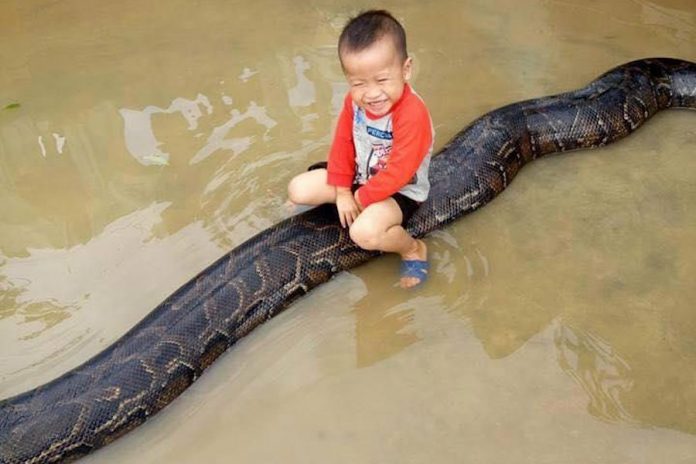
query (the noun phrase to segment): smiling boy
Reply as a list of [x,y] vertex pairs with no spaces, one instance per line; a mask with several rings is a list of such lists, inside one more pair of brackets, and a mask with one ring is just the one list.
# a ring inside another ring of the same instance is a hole
[[408,84],[412,70],[412,59],[407,55],[405,30],[392,15],[382,10],[371,10],[360,14],[349,21],[339,37],[338,52],[343,71],[350,87],[340,114],[326,169],[311,170],[292,179],[287,189],[291,203],[313,205],[335,202],[342,227],[349,227],[350,238],[363,249],[399,253],[402,259],[400,285],[405,289],[425,282],[428,273],[427,250],[424,242],[409,235],[403,227],[429,192],[428,169],[433,145],[433,129],[429,113],[424,103]]

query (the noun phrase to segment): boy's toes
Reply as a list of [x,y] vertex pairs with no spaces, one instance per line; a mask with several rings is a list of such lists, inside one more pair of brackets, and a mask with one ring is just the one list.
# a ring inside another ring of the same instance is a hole
[[296,204],[290,200],[287,200],[284,204],[283,206],[288,213],[290,214],[294,213],[297,207],[297,204]]
[[400,287],[405,289],[414,287],[420,283],[419,279],[408,277],[410,278],[404,278],[400,279]]
[[429,263],[425,260],[403,260],[401,264],[401,273],[400,286],[403,288],[411,288],[421,284],[426,281],[429,268]]
[[302,213],[314,207],[310,205],[299,204],[295,203],[290,200],[287,200],[284,205],[285,212],[291,216]]

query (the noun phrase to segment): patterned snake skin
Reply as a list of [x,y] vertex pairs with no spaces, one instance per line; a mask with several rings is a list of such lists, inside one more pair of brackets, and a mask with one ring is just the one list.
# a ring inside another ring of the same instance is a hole
[[[334,206],[325,205],[286,220],[262,232],[225,255],[170,296],[124,336],[90,360],[45,385],[0,402],[0,464],[63,462],[73,460],[109,443],[135,427],[167,405],[195,381],[216,358],[243,336],[284,309],[289,303],[339,272],[361,264],[376,254],[358,249],[337,222]],[[512,104],[484,115],[455,136],[431,162],[431,195],[410,220],[408,230],[419,237],[485,205],[508,186],[525,163],[547,154],[606,145],[629,134],[663,108],[696,108],[696,63],[665,58],[640,60],[619,66],[578,91]]]

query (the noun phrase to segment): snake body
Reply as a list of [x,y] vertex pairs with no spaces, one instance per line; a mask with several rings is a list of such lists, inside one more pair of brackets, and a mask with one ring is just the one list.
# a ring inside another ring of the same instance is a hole
[[[0,464],[63,462],[73,460],[115,440],[166,406],[193,383],[220,354],[264,321],[269,320],[296,299],[340,271],[354,267],[377,255],[357,247],[337,222],[334,205],[324,205],[288,219],[256,235],[209,266],[156,307],[150,314],[105,350],[51,382],[0,402]],[[696,108],[696,63],[681,60],[658,58],[635,61],[618,66],[577,91],[515,103],[487,113],[462,130],[433,158],[430,171],[432,189],[429,198],[410,219],[407,228],[414,236],[421,236],[485,205],[508,186],[524,164],[546,154],[604,146],[629,134],[663,108]]]

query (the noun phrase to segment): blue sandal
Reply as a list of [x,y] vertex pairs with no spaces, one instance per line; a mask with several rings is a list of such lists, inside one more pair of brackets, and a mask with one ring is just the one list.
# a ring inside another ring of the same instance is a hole
[[400,268],[400,273],[402,278],[407,277],[412,277],[420,280],[414,287],[423,284],[427,280],[429,267],[429,262],[422,260],[402,260]]

